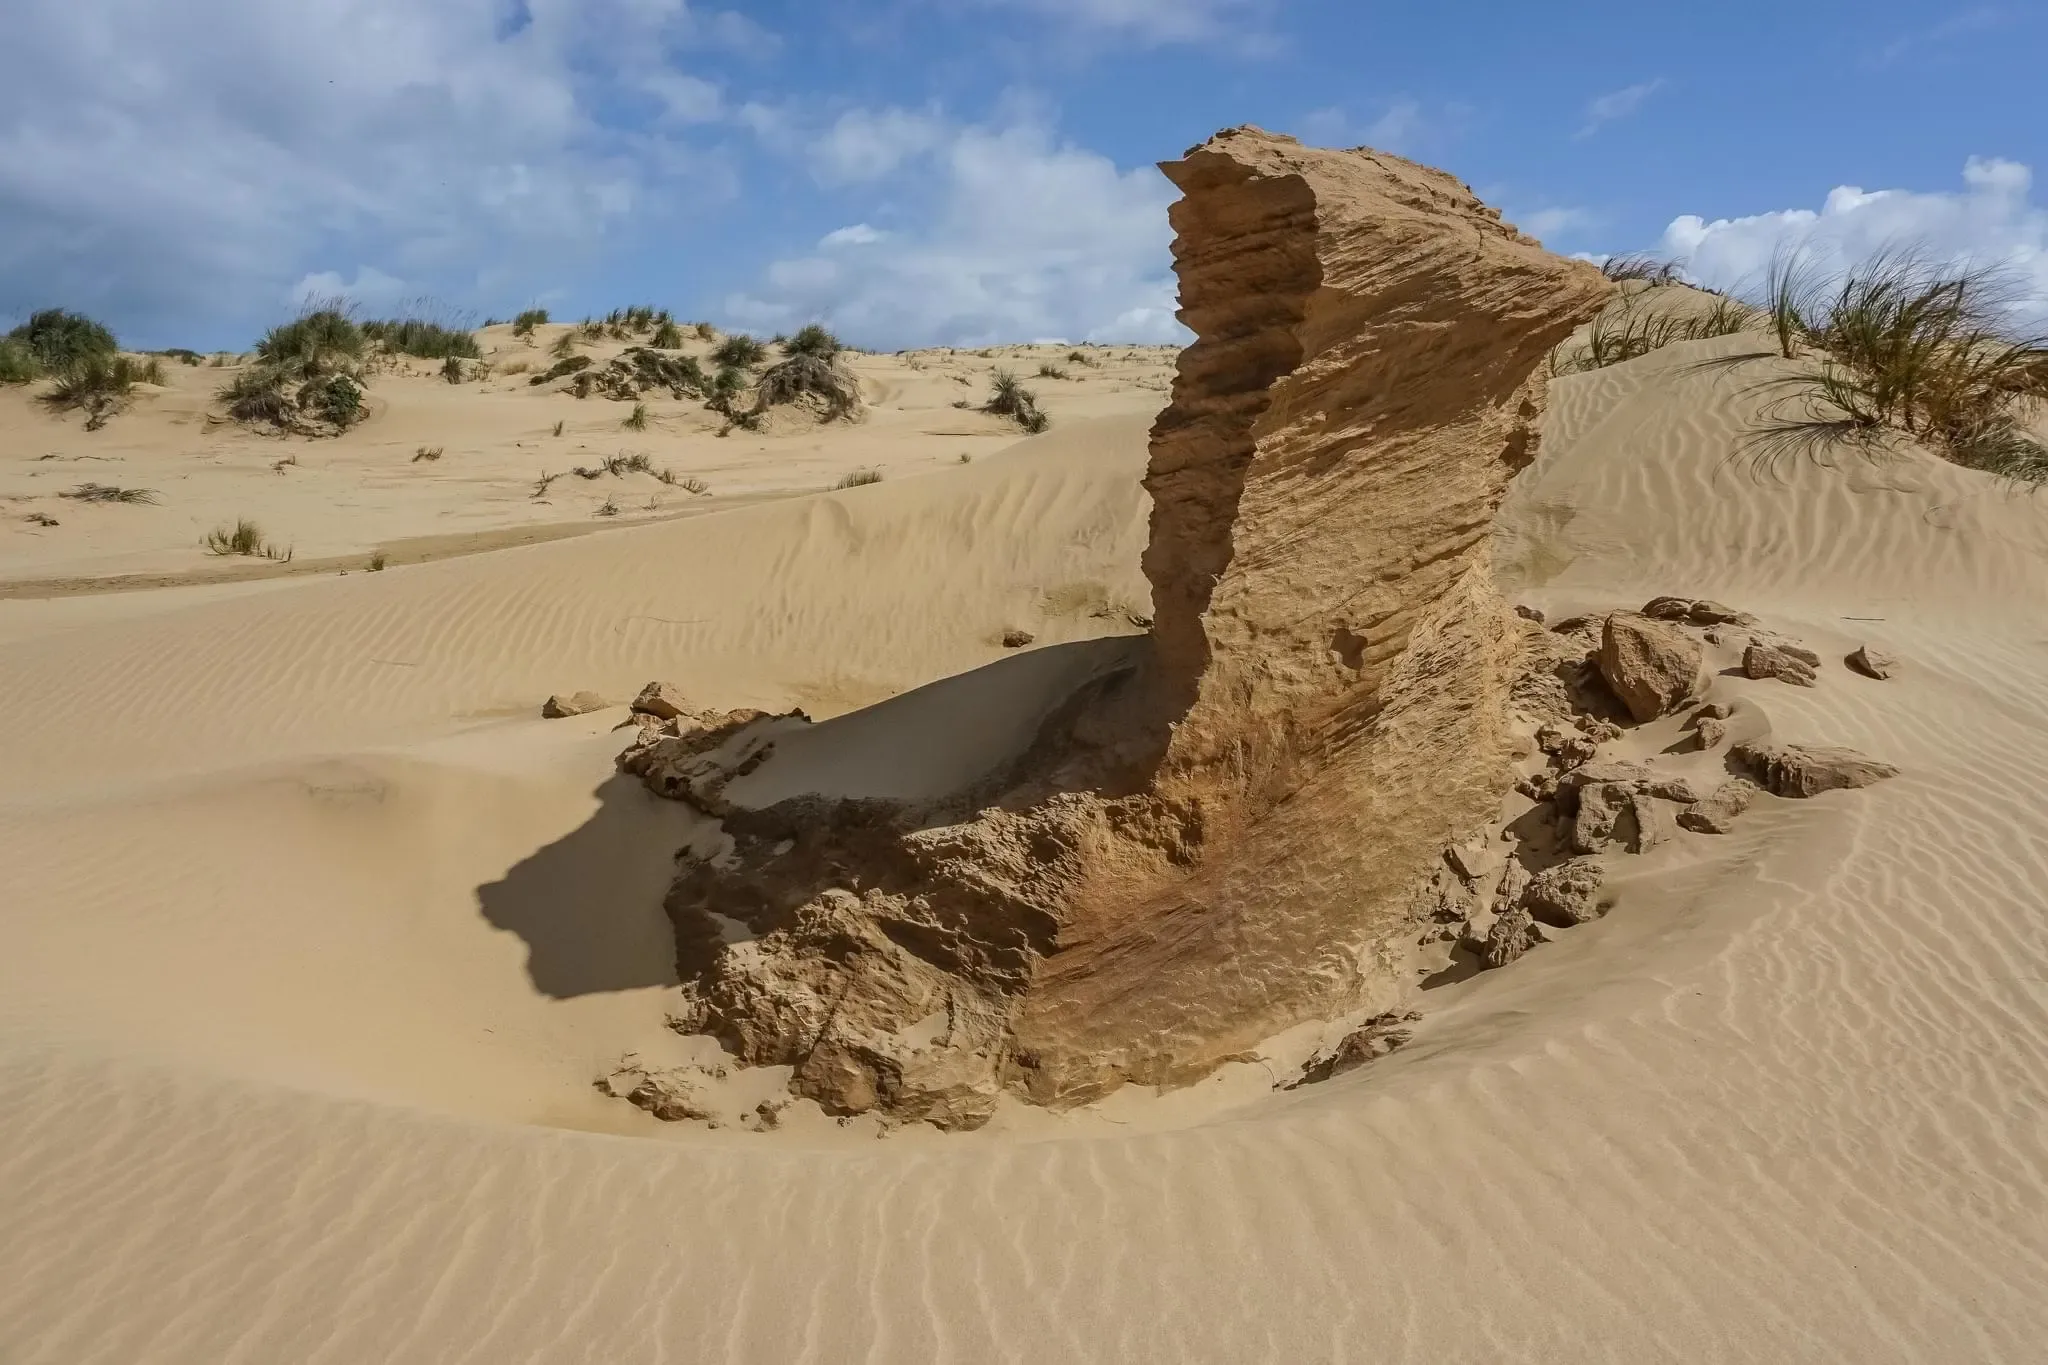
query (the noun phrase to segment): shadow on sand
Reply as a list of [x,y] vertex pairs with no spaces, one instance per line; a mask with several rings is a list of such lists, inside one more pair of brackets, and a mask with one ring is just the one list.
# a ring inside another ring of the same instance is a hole
[[694,816],[683,806],[656,798],[633,778],[614,774],[595,789],[600,806],[581,826],[517,863],[501,879],[476,888],[482,916],[496,928],[517,934],[528,946],[528,974],[536,991],[557,999],[676,983],[673,935],[661,903],[674,875],[673,854],[685,841]]

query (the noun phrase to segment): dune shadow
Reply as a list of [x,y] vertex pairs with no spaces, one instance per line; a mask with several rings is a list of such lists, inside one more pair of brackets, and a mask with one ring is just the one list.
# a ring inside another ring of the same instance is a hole
[[614,774],[596,788],[599,807],[582,825],[515,864],[501,879],[478,886],[476,893],[481,914],[493,927],[519,936],[528,947],[527,972],[536,991],[560,999],[676,983],[673,935],[661,902],[674,876],[674,856],[693,817],[683,806],[656,798],[633,778]]

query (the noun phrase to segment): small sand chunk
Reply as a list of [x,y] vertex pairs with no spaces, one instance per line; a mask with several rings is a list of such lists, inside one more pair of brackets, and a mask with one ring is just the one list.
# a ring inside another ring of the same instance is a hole
[[549,697],[542,706],[541,713],[544,718],[565,718],[586,714],[604,709],[608,703],[599,694],[583,689],[572,694],[557,694]]
[[1545,613],[1538,608],[1525,604],[1517,604],[1513,609],[1516,615],[1522,619],[1540,625],[1545,624]]
[[1846,663],[1853,670],[1867,677],[1880,680],[1889,679],[1897,666],[1895,658],[1890,654],[1866,644],[1859,647],[1846,657]]
[[1034,642],[1035,636],[1030,632],[1013,628],[1005,631],[1000,639],[1004,648],[1015,649],[1027,646]]
[[1761,786],[1772,794],[1789,798],[1808,798],[1827,791],[1862,788],[1898,775],[1899,769],[1848,748],[1754,743],[1738,746],[1733,755],[1756,773]]
[[1407,1025],[1422,1018],[1418,1011],[1387,1011],[1369,1019],[1326,1052],[1320,1053],[1306,1064],[1300,1077],[1285,1088],[1326,1081],[1386,1055],[1411,1041],[1414,1032]]
[[1729,833],[1737,817],[1747,810],[1759,793],[1757,785],[1741,777],[1726,781],[1704,800],[1681,812],[1677,817],[1679,825],[1694,832],[1718,835]]
[[1816,685],[1817,675],[1815,666],[1782,645],[1752,640],[1745,650],[1742,667],[1744,676],[1753,680],[1775,679],[1793,685],[1811,687]]
[[1517,960],[1537,942],[1529,909],[1518,904],[1496,918],[1477,954],[1484,969],[1495,969],[1506,966]]
[[1606,619],[1597,661],[1601,676],[1638,723],[1651,721],[1673,710],[1699,690],[1704,660],[1700,644],[1673,626],[1636,613],[1615,613]]
[[688,710],[687,701],[674,685],[659,681],[654,681],[647,684],[631,703],[631,710],[636,713],[649,714],[665,720],[675,718]]
[[1578,857],[1545,869],[1532,878],[1523,896],[1523,903],[1534,920],[1561,928],[1568,928],[1597,918],[1601,912],[1596,898],[1604,879],[1604,869],[1598,861],[1589,857]]

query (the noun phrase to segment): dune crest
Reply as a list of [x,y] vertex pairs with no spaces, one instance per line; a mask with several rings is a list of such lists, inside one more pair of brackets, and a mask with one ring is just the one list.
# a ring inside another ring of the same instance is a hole
[[1489,535],[1509,478],[1534,458],[1548,351],[1602,306],[1610,287],[1593,268],[1545,253],[1449,176],[1388,155],[1316,150],[1251,127],[1224,132],[1164,169],[1185,194],[1173,211],[1184,320],[1196,333],[1153,434],[1147,484],[1155,504],[1144,568],[1156,601],[1152,652],[1079,672],[1010,762],[933,802],[796,795],[755,810],[726,790],[768,757],[758,729],[676,746],[686,781],[652,763],[649,783],[722,816],[732,848],[688,860],[669,898],[691,1028],[716,1034],[750,1063],[792,1065],[794,1088],[838,1113],[876,1110],[957,1127],[984,1122],[1004,1088],[1057,1107],[1092,1100],[1129,1081],[1171,1086],[1194,1079],[1278,1029],[1396,995],[1417,886],[1444,845],[1489,816],[1510,781],[1508,704],[1521,646],[1490,580]]

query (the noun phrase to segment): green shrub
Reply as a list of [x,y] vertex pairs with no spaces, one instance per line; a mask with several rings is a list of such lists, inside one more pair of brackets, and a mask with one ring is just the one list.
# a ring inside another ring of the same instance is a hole
[[649,344],[656,349],[673,350],[681,348],[684,343],[681,331],[672,320],[661,322],[652,335]]
[[451,327],[435,321],[415,317],[399,319],[373,320],[361,324],[361,332],[365,339],[381,344],[389,351],[425,359],[481,359],[482,351],[473,334],[466,329]]
[[722,368],[744,370],[759,364],[766,357],[767,349],[757,338],[737,333],[725,338],[711,353],[711,359]]
[[837,355],[842,349],[841,343],[832,333],[819,324],[809,324],[802,328],[792,337],[782,343],[785,353],[791,356],[806,355],[827,359]]
[[530,337],[537,326],[547,324],[550,320],[548,310],[541,308],[523,310],[513,319],[513,332],[515,336]]
[[0,340],[0,383],[19,384],[30,382],[43,376],[43,368],[32,349],[25,342],[10,337]]
[[45,372],[54,372],[94,357],[111,357],[118,348],[114,334],[103,325],[89,318],[61,309],[45,309],[32,314],[28,320],[8,333],[8,339],[25,344]]
[[144,368],[127,357],[100,353],[89,353],[57,369],[51,388],[41,396],[44,403],[56,410],[82,409],[88,414],[87,429],[98,430],[129,396],[134,384],[142,378]]
[[288,379],[306,380],[353,370],[365,350],[365,337],[361,328],[338,307],[321,307],[308,310],[290,322],[272,328],[256,343],[255,356],[260,365],[273,369]]

